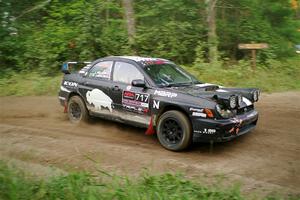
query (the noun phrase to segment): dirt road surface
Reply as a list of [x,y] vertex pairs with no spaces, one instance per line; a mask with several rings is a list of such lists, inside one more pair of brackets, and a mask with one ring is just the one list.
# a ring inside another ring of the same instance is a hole
[[28,166],[34,172],[43,167],[52,167],[64,170],[88,170],[93,171],[96,167],[117,173],[129,175],[137,175],[146,168],[152,173],[167,172],[182,172],[191,177],[202,180],[225,179],[227,183],[241,182],[243,192],[248,193],[255,191],[261,194],[265,194],[274,191],[285,194],[299,194],[300,188],[300,92],[285,92],[287,93],[264,94],[257,106],[260,113],[260,118],[257,128],[251,133],[227,143],[214,144],[212,152],[209,145],[200,143],[194,144],[191,149],[185,152],[177,153],[168,151],[162,148],[155,136],[145,136],[144,130],[117,123],[101,120],[94,120],[91,124],[79,125],[70,124],[56,97],[0,97],[0,159],[13,160]]

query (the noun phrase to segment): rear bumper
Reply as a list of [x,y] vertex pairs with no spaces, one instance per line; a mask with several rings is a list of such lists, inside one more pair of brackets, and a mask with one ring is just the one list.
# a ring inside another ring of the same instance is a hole
[[219,142],[228,141],[245,134],[248,133],[255,128],[258,120],[258,112],[254,110],[249,112],[242,115],[239,115],[234,118],[228,119],[217,120],[197,118],[193,119],[192,121],[194,133],[194,141],[208,142],[209,141]]
[[59,97],[61,96],[58,97],[59,103],[63,106],[65,106],[66,100],[64,97]]
[[67,108],[67,97],[66,92],[62,91],[59,91],[58,96],[59,103],[64,107],[64,112],[66,112]]

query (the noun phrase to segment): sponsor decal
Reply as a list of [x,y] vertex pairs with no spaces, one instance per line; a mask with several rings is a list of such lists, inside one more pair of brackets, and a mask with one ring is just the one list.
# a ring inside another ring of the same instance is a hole
[[126,91],[123,91],[122,100],[122,104],[125,109],[130,111],[142,113],[146,113],[149,112],[149,99],[150,95],[145,93],[141,93],[129,91],[124,90]]
[[160,101],[153,100],[153,108],[158,109],[159,109],[160,105]]
[[101,111],[101,107],[106,108],[111,112],[112,112],[112,104],[113,102],[111,98],[102,91],[98,89],[93,89],[92,91],[88,91],[86,94],[86,97],[87,101],[89,104],[94,106],[97,111]]
[[135,93],[135,99],[136,101],[144,103],[145,105],[148,104],[149,104],[149,97],[150,95],[149,94]]
[[201,117],[205,118],[208,116],[204,113],[196,112],[192,112],[192,116]]
[[133,106],[123,105],[124,108],[129,111],[140,113],[148,113],[149,111],[149,109],[140,107]]
[[78,85],[78,83],[69,81],[64,81],[63,84],[64,86],[71,87],[77,87]]
[[202,130],[197,130],[193,131],[196,133],[207,134],[215,134],[216,133],[216,129],[209,129],[205,128],[201,131]]
[[204,109],[192,108],[188,109],[193,112],[203,112]]
[[167,91],[155,90],[154,95],[156,95],[165,97],[174,98],[172,97],[177,97],[177,93],[175,93]]
[[90,64],[82,68],[79,72],[79,74],[86,74],[89,69],[91,66]]
[[130,91],[124,91],[123,96],[123,98],[129,99],[133,99],[131,100],[135,99],[135,93]]
[[198,108],[192,108],[188,109],[192,112],[192,116],[199,117],[207,118],[206,117],[208,116],[206,115],[208,114],[204,113],[204,109]]
[[144,60],[140,61],[141,64],[145,66],[146,65],[159,65],[167,63],[163,60],[155,60],[147,59],[149,60]]
[[100,72],[102,73],[98,72],[94,75],[94,77],[108,79],[110,78],[110,73],[108,72]]
[[94,77],[106,79],[109,79],[111,74],[112,66],[112,62],[110,61],[102,61],[104,62],[99,62],[95,65],[93,65],[97,67],[97,70],[91,70],[89,74],[90,77]]

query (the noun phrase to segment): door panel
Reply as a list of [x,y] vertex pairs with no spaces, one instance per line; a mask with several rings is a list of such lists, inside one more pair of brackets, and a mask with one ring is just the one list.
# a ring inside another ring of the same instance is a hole
[[85,91],[84,96],[86,100],[87,103],[87,107],[90,111],[100,113],[108,113],[106,114],[112,113],[112,108],[113,110],[112,103],[113,101],[109,91],[111,86],[111,82],[109,81],[105,81],[89,79],[87,78],[85,82],[84,81]]
[[113,76],[113,84],[111,92],[114,100],[114,107],[120,114],[121,119],[128,122],[132,122],[136,123],[145,127],[149,124],[150,120],[150,116],[149,104],[151,96],[144,88],[137,87],[131,86],[131,81],[135,79],[144,79],[144,78],[140,71],[134,65],[127,63],[120,62],[116,62],[114,67]]
[[115,116],[113,104],[113,99],[110,93],[110,90],[112,86],[111,77],[111,73],[113,61],[104,61],[95,64],[88,73],[84,79],[80,91],[85,100],[87,108],[90,112],[99,115],[103,115],[107,117]]

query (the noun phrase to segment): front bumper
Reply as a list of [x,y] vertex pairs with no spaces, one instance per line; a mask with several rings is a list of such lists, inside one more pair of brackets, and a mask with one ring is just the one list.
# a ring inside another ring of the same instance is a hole
[[228,141],[245,134],[249,132],[255,128],[258,120],[258,112],[254,110],[250,111],[241,115],[237,115],[235,118],[218,120],[209,119],[197,118],[192,119],[193,131],[194,132],[193,137],[194,141],[208,142],[210,141],[219,142]]

